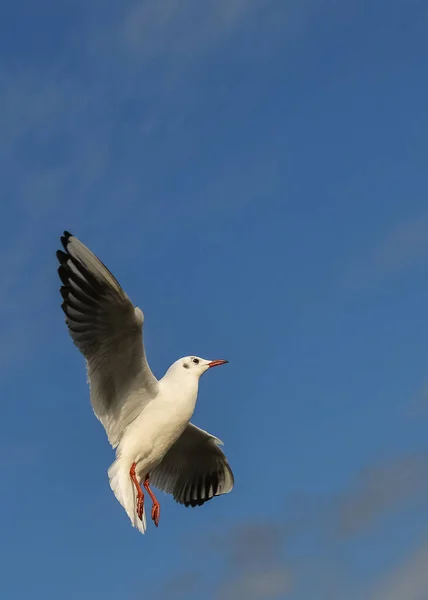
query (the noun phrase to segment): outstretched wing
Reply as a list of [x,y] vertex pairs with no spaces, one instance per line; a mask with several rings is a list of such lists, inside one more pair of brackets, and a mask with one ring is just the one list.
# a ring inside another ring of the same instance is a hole
[[60,290],[63,298],[62,308],[66,316],[66,322],[73,341],[86,359],[91,396],[91,403],[95,414],[102,423],[112,446],[117,446],[125,430],[141,411],[144,405],[156,395],[158,382],[151,371],[147,362],[143,345],[142,332],[144,317],[142,311],[134,306],[115,278],[107,268],[89,249],[70,233],[64,232],[61,241],[65,251],[56,251],[60,265],[57,271],[63,284]]
[[193,507],[203,504],[212,498],[230,492],[234,484],[234,476],[226,458],[220,447],[222,441],[190,423],[182,434],[166,454],[162,461],[150,474],[150,482],[159,489],[172,495],[178,503]]

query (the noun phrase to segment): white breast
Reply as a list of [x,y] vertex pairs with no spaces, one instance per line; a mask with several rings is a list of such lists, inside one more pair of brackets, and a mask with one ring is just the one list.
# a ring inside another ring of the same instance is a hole
[[197,387],[189,377],[189,385],[179,385],[174,382],[160,380],[159,393],[144,409],[127,430],[120,444],[119,452],[123,455],[128,455],[137,465],[137,471],[141,472],[143,476],[155,468],[169,449],[183,432],[193,414],[197,397]]

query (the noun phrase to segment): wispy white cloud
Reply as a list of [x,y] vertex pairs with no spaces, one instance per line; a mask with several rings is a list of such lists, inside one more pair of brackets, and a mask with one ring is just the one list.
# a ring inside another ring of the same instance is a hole
[[341,281],[343,287],[351,289],[359,289],[391,279],[396,278],[428,258],[428,213],[424,212],[401,222],[394,224],[386,231],[381,239],[367,249],[366,253],[349,266]]
[[237,576],[223,583],[217,593],[216,598],[219,600],[273,600],[283,598],[285,594],[290,591],[292,584],[291,575],[285,567],[274,567],[265,569],[258,569],[241,573]]
[[[128,234],[119,247],[125,258],[131,254],[137,237],[160,229],[166,231],[203,224],[208,211],[210,223],[232,220],[251,203],[265,202],[279,175],[277,157],[261,144],[234,152],[232,161],[220,155],[201,179],[183,192],[176,188],[174,203],[164,183],[174,181],[211,141],[200,137],[201,121],[210,121],[205,112],[208,99],[213,95],[226,102],[228,93],[203,77],[210,51],[226,63],[231,59],[250,66],[257,60],[269,60],[278,40],[295,42],[316,13],[314,2],[284,4],[275,0],[237,0],[199,3],[194,0],[157,2],[150,0],[87,3],[79,0],[74,6],[80,17],[74,21],[57,54],[34,60],[32,56],[20,57],[20,62],[4,61],[0,75],[0,126],[2,133],[0,149],[4,175],[0,183],[3,210],[8,214],[8,226],[0,241],[0,304],[9,317],[0,334],[0,354],[7,358],[2,366],[20,365],[31,354],[57,308],[47,289],[57,290],[54,253],[59,233],[66,227],[87,240],[102,236],[99,252],[108,241],[108,235],[125,226]],[[203,206],[215,205],[215,211],[199,210]],[[251,43],[256,34],[259,43]]]
[[339,495],[335,503],[335,529],[341,536],[351,536],[366,532],[372,528],[378,520],[403,506],[416,497],[428,497],[428,454],[415,454],[414,455],[400,456],[364,469],[345,492]]
[[[27,220],[37,218],[38,212],[55,213],[67,207],[72,217],[84,209],[86,218],[95,222],[101,205],[104,219],[112,218],[128,207],[138,207],[136,199],[148,191],[158,204],[164,202],[155,178],[163,180],[166,168],[171,171],[187,150],[192,154],[189,144],[198,152],[192,129],[193,113],[205,100],[204,94],[184,75],[186,68],[202,62],[201,51],[225,35],[238,36],[243,19],[256,17],[259,10],[270,10],[275,25],[275,3],[264,0],[204,3],[203,7],[193,0],[158,3],[149,0],[124,3],[119,13],[105,6],[103,27],[91,27],[93,20],[88,16],[71,32],[69,44],[48,64],[25,65],[18,68],[6,67],[0,75],[3,93],[0,102],[0,120],[2,128],[1,156],[5,159],[8,177],[3,180],[5,202],[11,206],[17,203],[26,209],[22,220],[24,230]],[[150,58],[159,51],[167,56],[169,62],[151,66]],[[177,52],[180,40],[193,48],[190,55]],[[150,212],[150,203],[145,203],[145,210]],[[254,162],[261,158],[255,152]],[[120,206],[115,200],[120,193]],[[141,52],[141,43],[148,52]]]
[[[206,558],[209,568],[205,574],[203,566],[198,579],[193,577],[190,597],[197,596],[208,586],[216,600],[270,600],[286,598],[299,600],[314,597],[324,600],[363,600],[426,600],[426,571],[427,544],[406,556],[391,571],[368,574],[367,579],[358,575],[368,553],[375,554],[383,544],[380,538],[383,520],[397,515],[414,514],[414,507],[428,501],[428,454],[421,453],[398,456],[371,465],[355,476],[346,489],[326,496],[300,496],[287,504],[291,510],[264,522],[243,522],[230,526],[221,533],[210,534],[204,533],[205,547],[210,549]],[[217,564],[214,581],[211,565]],[[421,523],[422,530],[428,524]]]
[[226,563],[225,577],[219,584],[215,597],[219,600],[273,600],[281,597],[292,588],[292,574],[291,569],[286,563],[284,555],[285,530],[280,523],[265,522],[263,523],[247,523],[238,525],[223,535],[214,537],[216,547],[222,554]]
[[[0,239],[0,301],[3,311],[9,318],[0,335],[0,352],[8,357],[3,366],[24,360],[37,339],[32,332],[41,328],[51,306],[42,285],[54,272],[57,237],[63,228],[76,229],[83,238],[90,229],[92,238],[101,232],[104,238],[123,223],[130,233],[121,243],[122,252],[127,253],[140,216],[140,230],[175,227],[178,219],[184,224],[204,218],[204,211],[195,210],[202,197],[218,193],[215,213],[211,218],[228,219],[247,202],[251,202],[257,189],[263,190],[265,174],[275,172],[275,165],[256,151],[240,164],[218,165],[192,193],[178,199],[179,211],[165,210],[172,203],[161,187],[166,178],[176,176],[185,155],[190,162],[201,141],[195,140],[194,111],[204,101],[185,74],[190,66],[201,62],[202,51],[222,39],[239,35],[241,22],[269,4],[261,0],[253,3],[241,1],[209,3],[204,11],[195,1],[155,3],[150,0],[144,2],[125,2],[117,11],[111,2],[102,6],[103,26],[94,23],[95,12],[85,3],[80,3],[82,18],[70,33],[60,53],[42,61],[4,64],[1,74],[0,125],[2,132],[0,151],[4,172],[1,183],[2,209],[7,211],[9,226]],[[168,57],[162,64],[153,65],[151,59],[156,55]],[[192,51],[179,52],[180,43]],[[31,297],[31,309],[23,303]]]
[[171,576],[163,585],[159,593],[159,598],[163,599],[174,598],[178,600],[182,599],[186,599],[196,590],[200,580],[200,576],[197,572],[191,571],[185,571],[187,572],[178,573]]
[[161,3],[151,0],[138,0],[133,5],[124,18],[122,33],[124,42],[147,58],[152,58],[158,55],[167,53],[175,57],[177,53],[184,54],[195,51],[200,52],[210,45],[219,43],[222,39],[239,27],[246,18],[261,10],[267,10],[276,4],[270,0],[221,0],[198,3],[193,0],[167,0]]
[[[198,573],[183,572],[182,577],[179,573],[174,575],[160,588],[160,598],[170,599],[178,581],[177,589],[180,593],[185,590],[186,597],[200,597],[201,593],[210,597],[216,600],[273,600],[281,598],[292,589],[292,572],[284,557],[285,531],[280,522],[267,521],[251,523],[244,522],[233,525],[221,532],[204,533],[204,554],[209,568],[206,573],[204,568]],[[218,566],[212,570],[213,562]]]
[[428,597],[428,542],[424,542],[408,557],[401,563],[397,565],[377,583],[369,596],[370,600],[426,600]]

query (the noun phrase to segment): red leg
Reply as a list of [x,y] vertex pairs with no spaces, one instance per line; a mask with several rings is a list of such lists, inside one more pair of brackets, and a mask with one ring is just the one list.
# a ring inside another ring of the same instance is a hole
[[147,474],[143,484],[145,489],[148,493],[153,503],[153,505],[151,513],[151,517],[156,527],[158,527],[160,514],[160,505],[149,486],[149,475]]
[[134,462],[131,467],[130,472],[130,476],[135,486],[137,493],[137,515],[140,520],[142,520],[144,508],[144,495],[138,480],[136,476],[136,463]]

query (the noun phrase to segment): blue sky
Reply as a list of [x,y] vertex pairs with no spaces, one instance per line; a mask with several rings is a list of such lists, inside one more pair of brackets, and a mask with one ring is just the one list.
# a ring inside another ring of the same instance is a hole
[[[0,335],[2,418],[0,422],[0,530],[1,590],[6,598],[74,599],[205,598],[216,600],[425,600],[428,596],[428,381],[427,318],[428,292],[427,117],[428,87],[427,4],[421,0],[344,3],[288,0],[142,1],[21,0],[0,4],[1,227],[0,248],[2,325]],[[161,526],[139,536],[109,490],[106,471],[114,455],[90,407],[83,361],[68,337],[61,313],[55,255],[63,228],[74,232],[102,258],[146,316],[146,345],[151,367],[159,377],[177,357],[190,354],[229,359],[230,365],[203,377],[194,422],[222,438],[237,481],[232,494],[188,511],[163,495]]]

